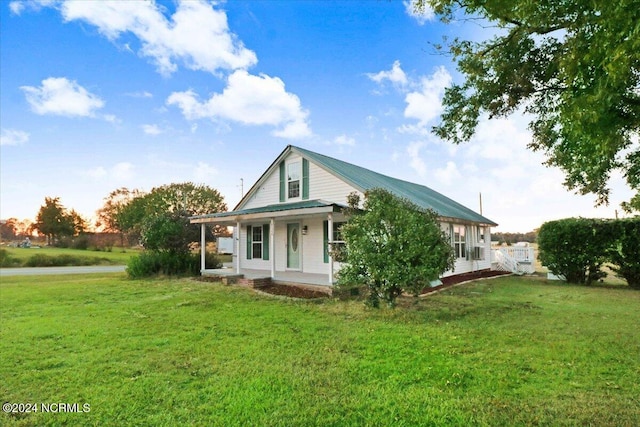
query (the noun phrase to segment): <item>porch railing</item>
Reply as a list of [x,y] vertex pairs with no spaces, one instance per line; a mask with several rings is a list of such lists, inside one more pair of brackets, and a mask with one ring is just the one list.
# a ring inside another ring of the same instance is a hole
[[492,248],[491,255],[492,253],[491,262],[495,269],[505,271],[510,271],[517,274],[531,274],[535,272],[535,252],[533,248],[529,247],[524,247],[510,246],[508,247]]

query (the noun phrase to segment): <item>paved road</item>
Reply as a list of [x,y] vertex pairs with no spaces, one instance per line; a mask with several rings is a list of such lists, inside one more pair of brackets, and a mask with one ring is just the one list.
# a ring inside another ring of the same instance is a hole
[[120,272],[124,272],[127,267],[123,265],[116,266],[80,266],[58,267],[39,267],[17,268],[0,268],[0,277],[8,276],[29,275],[50,275],[73,274],[111,273]]

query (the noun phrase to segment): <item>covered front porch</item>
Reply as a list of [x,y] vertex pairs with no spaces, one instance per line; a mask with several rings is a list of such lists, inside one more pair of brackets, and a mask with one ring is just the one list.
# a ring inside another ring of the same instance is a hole
[[269,278],[272,282],[279,283],[302,284],[306,284],[318,286],[331,286],[332,282],[328,274],[303,273],[296,271],[276,271],[275,275],[273,278],[270,271],[251,269],[241,269],[239,273],[232,267],[227,268],[215,269],[206,269],[201,272],[202,276],[219,277],[235,277],[242,276],[242,278],[252,280]]
[[[268,278],[272,282],[303,284],[330,287],[335,281],[335,273],[340,267],[329,255],[329,248],[335,242],[334,225],[338,222],[344,221],[343,206],[319,200],[277,204],[256,208],[191,217],[191,223],[201,224],[201,275],[255,281]],[[205,264],[206,256],[206,225],[233,227],[234,233],[233,263],[222,269],[207,269]]]

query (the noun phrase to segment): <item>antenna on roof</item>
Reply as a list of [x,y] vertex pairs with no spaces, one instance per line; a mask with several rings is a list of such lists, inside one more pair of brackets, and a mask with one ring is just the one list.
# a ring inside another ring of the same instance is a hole
[[245,197],[244,196],[243,181],[243,178],[240,178],[240,182],[241,198]]
[[481,216],[483,213],[482,197],[482,193],[480,191],[479,193],[479,205],[480,210],[479,212]]

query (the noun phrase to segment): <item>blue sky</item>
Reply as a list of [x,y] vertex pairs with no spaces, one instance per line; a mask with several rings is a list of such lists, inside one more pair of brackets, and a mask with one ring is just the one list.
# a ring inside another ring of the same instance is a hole
[[481,38],[487,35],[477,24],[441,24],[428,13],[417,14],[401,0],[357,1],[263,0],[217,2],[201,1],[82,1],[36,0],[0,2],[0,167],[0,217],[34,218],[45,197],[60,197],[62,204],[90,219],[111,191],[122,186],[147,190],[166,183],[192,181],[219,189],[231,209],[240,199],[242,178],[245,192],[288,144],[293,144],[393,176],[428,186],[478,211],[478,193],[482,192],[484,215],[499,223],[498,231],[528,231],[548,220],[571,216],[613,217],[620,202],[632,196],[619,175],[613,175],[611,205],[594,209],[592,196],[577,196],[563,189],[561,171],[542,167],[543,155],[525,150],[530,138],[525,117],[515,116],[500,120],[481,120],[476,137],[466,145],[456,146],[430,135],[429,130],[438,120],[444,88],[461,78],[448,57],[436,53],[430,44],[441,42],[443,36]]

